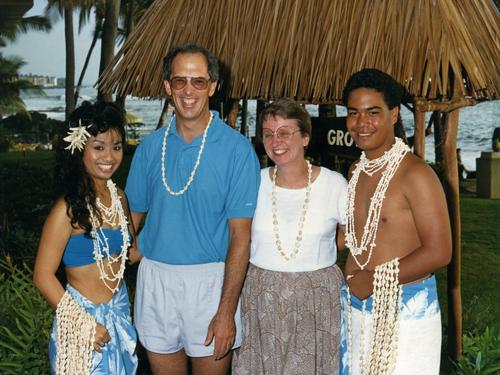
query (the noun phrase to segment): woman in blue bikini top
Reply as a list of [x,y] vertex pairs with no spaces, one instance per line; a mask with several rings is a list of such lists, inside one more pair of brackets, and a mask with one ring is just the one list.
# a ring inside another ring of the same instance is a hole
[[[110,179],[123,160],[123,145],[125,136],[123,111],[111,103],[85,104],[74,111],[70,118],[65,159],[62,170],[63,195],[58,199],[45,222],[40,241],[34,271],[34,283],[56,313],[49,348],[49,354],[53,371],[57,373],[117,373],[134,374],[137,368],[137,358],[135,354],[136,334],[131,322],[129,301],[123,278],[126,260],[137,255],[132,247],[134,230],[129,217],[128,205],[124,192],[116,187]],[[62,260],[64,264],[68,283],[65,289],[55,274]]]

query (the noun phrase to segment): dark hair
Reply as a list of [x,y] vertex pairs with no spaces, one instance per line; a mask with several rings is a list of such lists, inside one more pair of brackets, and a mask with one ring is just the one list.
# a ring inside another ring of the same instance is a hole
[[198,53],[202,54],[205,58],[207,63],[208,71],[209,76],[212,81],[219,81],[220,76],[219,73],[219,63],[216,57],[209,51],[205,48],[200,46],[193,43],[188,43],[183,45],[176,47],[170,50],[167,54],[164,59],[164,79],[168,81],[171,77],[172,69],[172,64],[175,57],[179,54],[194,54]]
[[312,133],[312,128],[310,116],[305,108],[294,100],[287,98],[281,98],[266,106],[259,116],[259,125],[262,126],[265,119],[270,116],[274,117],[279,116],[288,119],[294,119],[297,121],[301,134],[311,137]]
[[[63,195],[68,207],[68,215],[71,219],[71,224],[75,229],[79,226],[89,233],[92,228],[89,217],[89,212],[87,206],[87,202],[95,213],[99,211],[95,208],[96,194],[95,187],[92,179],[86,171],[83,162],[83,150],[75,149],[73,153],[64,149],[64,158],[61,170],[61,182],[63,189]],[[123,110],[114,103],[106,102],[99,102],[95,104],[88,102],[83,102],[70,116],[68,123],[68,127],[85,126],[87,130],[93,137],[112,129],[118,132],[122,138],[122,142],[125,142],[125,118]]]
[[352,75],[348,80],[343,91],[342,100],[345,106],[347,106],[350,93],[355,90],[361,88],[369,88],[381,93],[389,109],[392,109],[401,105],[405,91],[404,87],[392,77],[386,73],[376,69],[364,69]]
[[[348,80],[343,90],[342,98],[343,104],[347,107],[350,93],[355,90],[361,88],[365,88],[372,89],[382,94],[384,100],[390,110],[396,107],[400,108],[402,101],[409,98],[409,95],[406,89],[390,75],[377,69],[367,68],[354,73]],[[402,138],[405,143],[407,143],[405,132],[400,114],[398,112],[398,118],[394,127],[395,136]]]

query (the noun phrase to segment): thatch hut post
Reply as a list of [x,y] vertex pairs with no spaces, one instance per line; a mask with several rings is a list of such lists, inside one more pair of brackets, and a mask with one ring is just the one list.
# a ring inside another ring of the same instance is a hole
[[239,109],[239,100],[237,99],[232,99],[229,111],[227,115],[227,124],[234,128],[236,127],[238,111]]
[[266,102],[262,100],[257,100],[256,113],[256,119],[255,130],[257,139],[262,139],[262,128],[260,123],[259,125],[259,121],[260,113],[264,110],[266,103]]
[[452,259],[448,267],[447,283],[448,303],[448,336],[449,354],[456,359],[462,350],[462,312],[461,289],[461,232],[460,209],[459,182],[456,150],[457,146],[458,121],[459,117],[459,109],[455,109],[446,114],[445,126],[444,159],[445,189],[452,232]]
[[[478,102],[473,99],[460,98],[445,102],[433,102],[422,99],[415,100],[415,153],[420,152],[425,153],[425,111],[433,111],[438,120],[441,116],[441,112],[445,113],[444,130],[443,158],[444,176],[444,186],[447,202],[452,234],[452,259],[447,268],[448,326],[448,337],[449,353],[452,358],[457,358],[462,350],[462,311],[461,288],[461,231],[460,208],[459,181],[456,149],[459,121],[459,108],[466,106],[474,105]],[[419,137],[422,143],[420,146],[421,150],[417,151],[417,141]]]
[[321,104],[319,105],[318,106],[318,116],[321,118],[328,118],[337,117],[336,109],[336,105],[334,104],[329,105],[325,104]]
[[246,135],[247,131],[248,115],[248,100],[243,98],[242,103],[241,122],[240,133],[244,135]]
[[418,109],[415,104],[414,117],[414,153],[418,156],[423,159],[425,158],[425,112]]

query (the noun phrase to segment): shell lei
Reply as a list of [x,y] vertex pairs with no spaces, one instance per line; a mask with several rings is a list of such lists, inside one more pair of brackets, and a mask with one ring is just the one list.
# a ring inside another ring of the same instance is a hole
[[96,321],[95,317],[88,313],[84,308],[74,301],[68,291],[66,291],[56,307],[57,340],[56,375],[72,374],[85,375],[90,374],[93,356],[92,354],[96,325]]
[[[393,373],[397,358],[399,334],[400,308],[402,301],[402,289],[399,285],[399,257],[375,267],[374,280],[373,305],[371,316],[372,326],[368,353],[365,361],[365,345],[364,341],[366,312],[366,300],[363,300],[359,350],[360,374],[365,375],[389,375]],[[352,374],[352,315],[351,294],[347,286],[347,315],[348,335],[347,339],[349,368],[349,374]]]
[[304,201],[302,208],[302,212],[299,221],[298,233],[297,234],[293,250],[287,254],[283,249],[279,234],[279,226],[277,214],[277,191],[276,186],[277,166],[274,167],[272,178],[272,208],[273,230],[275,240],[275,244],[278,251],[283,258],[288,261],[296,257],[300,249],[300,245],[302,240],[303,228],[305,221],[310,200],[312,173],[312,166],[310,162],[306,160],[308,176]]
[[[376,246],[375,240],[378,228],[381,210],[387,189],[391,180],[405,155],[411,150],[400,138],[396,138],[394,145],[379,158],[372,160],[368,160],[363,152],[359,162],[354,172],[348,185],[347,196],[346,244],[359,268],[362,269],[370,262],[373,250]],[[383,168],[385,165],[386,167],[371,199],[367,218],[359,245],[356,237],[354,221],[356,187],[360,173],[364,172],[370,176]],[[360,263],[356,257],[370,249],[366,262]]]
[[195,163],[188,179],[183,188],[178,191],[173,191],[168,184],[166,177],[165,169],[166,149],[166,145],[168,136],[174,117],[172,117],[165,131],[162,144],[161,167],[162,177],[162,181],[167,193],[174,196],[178,196],[183,194],[186,192],[193,181],[198,167],[200,163],[201,158],[205,145],[208,131],[212,123],[213,117],[212,111],[210,114],[210,118],[208,123],[203,133],[200,148]]
[[[117,217],[118,218],[120,229],[122,236],[122,245],[120,253],[116,256],[111,255],[107,238],[102,229],[99,221],[94,214],[90,206],[88,206],[92,228],[90,235],[92,236],[94,250],[93,255],[99,270],[100,278],[108,289],[114,294],[119,288],[121,279],[123,279],[127,257],[127,252],[130,245],[130,238],[127,225],[128,223],[115,185],[111,180],[107,180],[107,184],[111,197],[111,206],[105,210],[100,210],[103,223],[114,224]],[[113,264],[118,263],[121,264],[117,273],[113,269]],[[103,206],[99,200],[97,203],[98,207]],[[107,264],[103,261],[107,258]],[[114,287],[110,283],[115,283]]]

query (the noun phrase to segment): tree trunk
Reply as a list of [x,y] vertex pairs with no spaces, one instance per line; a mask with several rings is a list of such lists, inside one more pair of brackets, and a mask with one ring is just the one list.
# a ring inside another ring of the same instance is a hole
[[156,129],[160,129],[163,125],[166,119],[168,114],[169,98],[170,97],[165,97],[165,102],[163,106],[162,111],[157,124]]
[[102,20],[97,18],[93,38],[91,44],[87,53],[85,61],[81,72],[79,78],[75,91],[74,98],[75,105],[77,104],[79,97],[80,91],[85,74],[92,54],[99,36],[102,26]]
[[[101,55],[99,72],[99,76],[101,76],[114,57],[114,50],[117,32],[120,4],[120,0],[106,0],[105,5],[105,16],[103,24],[103,29],[101,43]],[[99,89],[97,97],[98,101],[112,101],[112,93],[104,93]]]
[[[128,0],[128,3],[125,26],[125,30],[126,40],[135,28],[134,15],[135,4],[135,0]],[[125,110],[126,93],[122,95],[118,94],[117,94],[115,102],[124,110]]]
[[66,66],[65,89],[65,99],[66,107],[65,112],[66,120],[68,120],[70,115],[75,110],[74,91],[75,69],[74,33],[73,28],[73,9],[71,4],[66,4],[64,10],[65,33],[66,55]]

